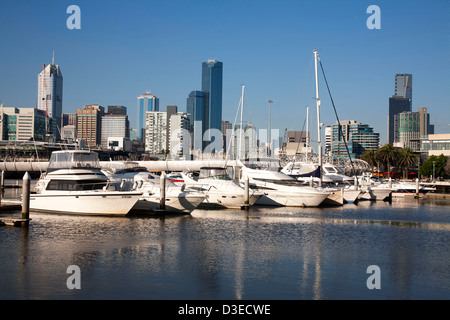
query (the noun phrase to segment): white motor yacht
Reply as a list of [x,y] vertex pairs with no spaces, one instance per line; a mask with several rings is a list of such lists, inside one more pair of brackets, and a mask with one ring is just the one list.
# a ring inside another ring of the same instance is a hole
[[[231,179],[224,168],[212,168],[206,167],[200,169],[199,177],[196,180],[193,176],[182,172],[183,182],[187,188],[194,190],[199,190],[206,193],[207,197],[200,206],[206,207],[231,208],[242,208],[245,204],[245,189],[236,181]],[[259,198],[263,196],[263,193],[249,188],[249,201],[248,205],[254,205]]]
[[359,182],[364,186],[369,186],[373,189],[384,190],[390,190],[393,197],[405,197],[403,196],[414,194],[418,191],[419,193],[424,194],[431,191],[435,191],[437,188],[419,185],[417,190],[417,182],[400,181],[394,180],[388,181],[384,181],[374,176],[364,175],[359,178]]
[[69,150],[65,151],[54,151],[51,156],[46,173],[42,174],[41,177],[34,187],[34,191],[30,196],[30,211],[67,214],[121,216],[126,215],[135,204],[141,196],[143,192],[133,191],[112,191],[108,183],[108,178],[101,172],[97,153],[83,150]]
[[358,200],[362,200],[383,201],[389,199],[392,193],[393,189],[389,188],[388,189],[388,185],[384,186],[380,186],[380,184],[370,180],[370,177],[364,176],[364,175],[358,178],[358,188],[361,192],[360,196],[359,196]]
[[131,191],[131,190],[143,192],[143,194],[132,209],[131,212],[142,213],[153,213],[157,212],[178,213],[191,213],[206,198],[206,194],[198,192],[194,192],[189,190],[185,190],[185,187],[178,186],[165,177],[165,199],[163,208],[161,205],[161,176],[149,172],[146,168],[137,166],[135,163],[125,163],[116,168],[103,168],[102,171],[108,177],[110,184],[117,189]]
[[280,206],[316,207],[320,205],[331,193],[318,188],[304,186],[297,180],[276,170],[249,168],[242,164],[240,180],[242,184],[248,177],[251,186],[264,194],[255,204],[263,205]]

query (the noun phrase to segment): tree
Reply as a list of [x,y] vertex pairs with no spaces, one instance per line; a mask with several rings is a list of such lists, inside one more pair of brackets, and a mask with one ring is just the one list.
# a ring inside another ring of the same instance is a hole
[[361,159],[367,162],[371,167],[372,174],[373,174],[374,168],[377,165],[378,161],[377,157],[376,156],[376,152],[373,150],[367,150],[361,155]]
[[395,160],[397,156],[397,152],[396,151],[391,144],[386,144],[377,151],[377,158],[381,161],[386,164],[387,169],[388,173],[388,176],[391,177],[391,164],[395,163]]
[[410,167],[417,163],[418,156],[416,155],[412,149],[408,148],[400,149],[397,155],[397,165],[402,169],[403,173],[403,179],[407,179],[408,177],[408,172]]
[[446,175],[445,168],[447,164],[447,159],[442,153],[439,157],[434,155],[430,156],[420,167],[419,169],[419,173],[424,176],[430,177],[433,176],[433,170],[434,172],[435,177],[445,177]]

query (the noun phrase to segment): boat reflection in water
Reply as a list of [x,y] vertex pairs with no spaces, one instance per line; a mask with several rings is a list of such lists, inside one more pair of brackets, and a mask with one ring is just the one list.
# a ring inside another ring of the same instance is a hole
[[116,191],[115,188],[111,187],[106,176],[101,172],[97,153],[84,150],[53,151],[48,165],[47,172],[43,174],[35,186],[34,191],[30,196],[30,210],[34,211],[67,214],[96,215],[110,215],[115,216],[122,215],[126,215],[135,204],[141,196],[143,192],[133,191]]

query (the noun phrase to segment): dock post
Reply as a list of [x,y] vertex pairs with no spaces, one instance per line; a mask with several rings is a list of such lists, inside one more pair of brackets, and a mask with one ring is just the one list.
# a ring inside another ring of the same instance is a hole
[[1,207],[2,196],[3,198],[4,182],[4,171],[3,169],[1,175],[0,190],[0,205]]
[[165,210],[165,201],[166,177],[165,172],[162,172],[160,178],[160,209]]
[[419,196],[419,188],[420,188],[419,184],[419,180],[420,179],[416,178],[416,196]]
[[391,189],[392,187],[392,181],[391,177],[389,177],[388,188]]
[[245,182],[245,186],[244,203],[245,209],[248,209],[249,207],[249,177],[246,177]]
[[1,187],[1,196],[5,195],[4,194],[4,186],[5,178],[4,180],[5,176],[5,172],[6,171],[2,170],[1,175],[1,180],[0,185],[1,183],[0,189]]
[[28,172],[26,172],[23,178],[23,183],[22,190],[23,188],[22,201],[22,219],[26,219],[27,221],[22,223],[28,225],[30,206],[30,195],[31,189],[30,191],[31,180],[30,176]]

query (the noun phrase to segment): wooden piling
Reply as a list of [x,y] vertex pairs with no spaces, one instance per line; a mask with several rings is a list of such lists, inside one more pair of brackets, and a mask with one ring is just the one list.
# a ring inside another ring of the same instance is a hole
[[165,172],[162,172],[160,178],[160,208],[161,210],[165,210],[165,200],[166,182],[166,177]]
[[4,182],[4,170],[2,170],[1,174],[0,189],[0,205],[1,207],[2,196],[3,198]]
[[247,176],[245,180],[244,191],[244,209],[248,209],[249,207],[249,179]]
[[4,188],[5,176],[5,172],[3,169],[1,173],[0,187],[1,189],[0,196],[3,196],[4,194]]

